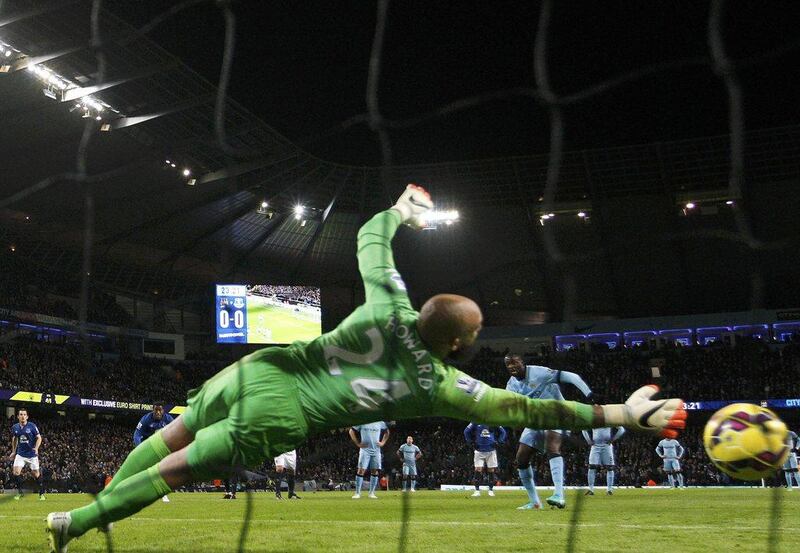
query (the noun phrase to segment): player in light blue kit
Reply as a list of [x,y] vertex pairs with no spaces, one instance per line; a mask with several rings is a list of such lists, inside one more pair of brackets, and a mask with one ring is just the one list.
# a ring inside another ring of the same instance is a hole
[[369,469],[370,473],[369,499],[377,499],[376,491],[379,479],[379,472],[382,467],[382,457],[381,450],[390,436],[390,432],[385,422],[380,421],[352,427],[349,431],[349,435],[354,444],[359,448],[359,453],[356,480],[356,491],[352,498],[359,500],[365,472]]
[[11,458],[13,462],[12,469],[12,477],[16,484],[18,492],[14,499],[19,500],[22,496],[22,484],[23,480],[21,474],[23,468],[27,465],[39,485],[39,501],[44,500],[44,478],[40,471],[38,452],[42,442],[42,436],[36,424],[29,421],[27,409],[19,408],[17,416],[19,422],[12,426],[12,449]]
[[591,434],[585,430],[582,433],[585,440],[591,447],[589,457],[588,482],[589,488],[585,495],[594,495],[594,487],[597,471],[601,468],[606,470],[607,495],[613,495],[613,490],[615,474],[615,460],[613,448],[613,443],[617,440],[625,433],[625,429],[621,427],[612,428],[611,427],[593,429]]
[[673,488],[677,487],[684,488],[684,481],[679,460],[683,456],[685,451],[682,445],[676,439],[662,439],[659,443],[656,449],[656,453],[663,459],[664,463],[663,470],[668,476],[669,485]]
[[789,431],[787,439],[787,445],[790,451],[788,456],[783,466],[784,473],[787,484],[787,489],[792,492],[792,476],[793,474],[798,487],[800,487],[800,473],[798,470],[798,462],[796,454],[800,448],[800,439],[794,431]]
[[[548,504],[563,509],[566,505],[564,490],[564,465],[560,450],[562,438],[560,430],[536,430],[526,427],[521,436],[516,458],[520,478],[529,496],[529,503],[520,509],[535,508],[537,497],[535,489],[533,470],[530,464],[534,449],[546,452],[555,489],[554,494],[546,499]],[[564,400],[559,384],[567,383],[577,387],[587,399],[592,400],[592,392],[588,385],[575,373],[551,369],[543,366],[525,365],[520,354],[507,354],[504,359],[505,365],[510,375],[506,389],[535,399],[547,399]]]
[[415,492],[417,472],[416,461],[422,457],[422,453],[418,446],[413,443],[413,436],[408,436],[405,443],[397,451],[397,456],[402,460],[402,477],[403,475],[402,491],[405,492],[410,488],[410,492]]
[[[163,403],[161,402],[154,402],[152,411],[143,416],[140,420],[134,432],[133,440],[135,446],[139,446],[140,443],[165,427],[174,420],[174,417],[168,413],[165,413]],[[162,498],[162,502],[170,502],[169,497],[165,494]]]

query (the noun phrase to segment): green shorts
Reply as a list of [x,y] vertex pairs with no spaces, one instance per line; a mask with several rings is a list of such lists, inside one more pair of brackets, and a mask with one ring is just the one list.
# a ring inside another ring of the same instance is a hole
[[255,468],[268,459],[295,448],[307,437],[308,427],[301,408],[295,378],[281,368],[287,358],[280,349],[268,348],[255,353],[224,369],[204,383],[202,387],[190,391],[187,409],[181,417],[186,428],[196,436],[188,452],[188,461],[196,477],[202,479],[225,475],[232,468]]

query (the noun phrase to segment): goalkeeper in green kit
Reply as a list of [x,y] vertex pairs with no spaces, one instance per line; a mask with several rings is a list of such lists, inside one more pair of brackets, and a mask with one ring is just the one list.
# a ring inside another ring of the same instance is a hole
[[496,426],[581,430],[597,427],[620,426],[674,437],[685,425],[686,414],[680,399],[652,400],[658,388],[648,385],[635,392],[625,404],[594,406],[569,401],[537,400],[491,387],[448,365],[446,359],[462,353],[474,344],[483,322],[480,308],[467,297],[445,294],[431,297],[418,312],[412,308],[402,280],[394,265],[391,241],[400,224],[420,227],[423,215],[433,207],[429,194],[419,186],[409,185],[393,207],[372,217],[359,231],[357,250],[359,269],[364,282],[366,301],[335,329],[310,342],[296,342],[285,348],[272,347],[259,350],[225,369],[190,393],[185,414],[134,448],[113,479],[90,505],[67,512],[49,514],[46,521],[52,553],[66,553],[68,542],[94,528],[109,531],[110,523],[130,516],[174,490],[189,483],[225,476],[226,472],[260,465],[264,460],[295,448],[313,434],[380,420],[444,416]]

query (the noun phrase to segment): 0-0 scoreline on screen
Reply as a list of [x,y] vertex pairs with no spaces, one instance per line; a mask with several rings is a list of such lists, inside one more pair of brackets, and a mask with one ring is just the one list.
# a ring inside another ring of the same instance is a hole
[[299,340],[311,340],[321,334],[321,312],[320,289],[315,287],[286,285],[269,285],[219,284],[216,287],[216,334],[218,343],[281,344],[286,344]]

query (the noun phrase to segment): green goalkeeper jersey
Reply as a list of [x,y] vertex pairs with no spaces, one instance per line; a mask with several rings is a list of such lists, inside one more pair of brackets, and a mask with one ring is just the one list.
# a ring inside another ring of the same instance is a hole
[[310,342],[297,342],[283,351],[297,362],[280,364],[282,368],[296,379],[301,404],[311,432],[380,420],[402,419],[427,416],[445,416],[496,425],[542,428],[590,428],[593,416],[591,406],[571,402],[529,399],[523,396],[490,387],[433,357],[419,336],[416,325],[419,314],[411,306],[403,280],[395,268],[390,242],[401,222],[398,211],[388,210],[376,215],[360,229],[358,236],[358,265],[364,282],[366,301],[335,329]]

